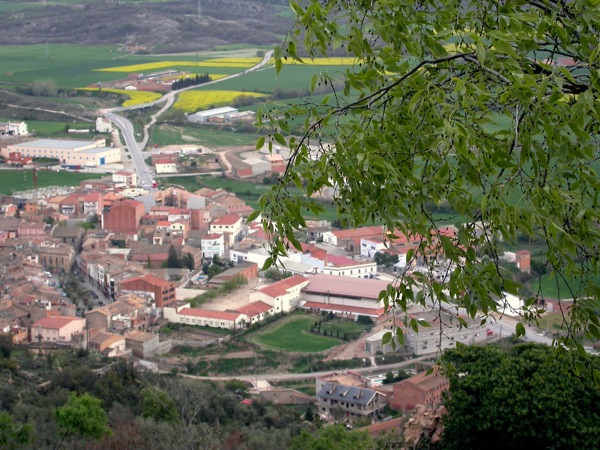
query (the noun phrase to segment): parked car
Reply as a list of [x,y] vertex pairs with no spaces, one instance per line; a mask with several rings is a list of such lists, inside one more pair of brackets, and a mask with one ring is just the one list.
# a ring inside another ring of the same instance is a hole
[[97,299],[99,298],[98,294],[94,291],[92,290],[88,290],[88,292],[93,298]]

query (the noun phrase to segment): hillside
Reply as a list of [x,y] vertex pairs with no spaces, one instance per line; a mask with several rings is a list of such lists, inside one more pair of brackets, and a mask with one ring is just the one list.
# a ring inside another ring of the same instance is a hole
[[94,44],[121,44],[133,47],[139,47],[148,52],[178,52],[203,50],[222,45],[245,43],[255,45],[269,45],[280,42],[291,25],[291,20],[286,13],[288,9],[280,3],[256,0],[201,0],[201,15],[197,14],[199,2],[195,0],[131,3],[123,1],[89,0],[61,5],[56,3],[40,7],[40,2],[0,2],[5,10],[0,16],[0,45],[14,45],[44,43],[57,43],[89,45]]

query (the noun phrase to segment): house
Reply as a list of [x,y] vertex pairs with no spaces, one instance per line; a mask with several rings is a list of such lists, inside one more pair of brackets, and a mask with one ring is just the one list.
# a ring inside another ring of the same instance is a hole
[[31,326],[31,338],[33,342],[40,342],[71,341],[74,335],[83,333],[86,323],[85,318],[61,316],[49,316],[36,321]]
[[36,251],[38,256],[38,260],[44,269],[52,272],[69,273],[71,270],[75,261],[75,249],[70,245],[61,243],[57,244],[47,241],[40,244]]
[[134,329],[144,329],[148,321],[146,311],[148,301],[134,294],[128,294],[120,297],[111,304],[88,311],[85,315],[89,328],[93,328],[101,330],[113,330],[121,333]]
[[124,293],[134,293],[140,295],[149,295],[154,299],[157,308],[161,308],[165,306],[173,306],[176,302],[175,283],[161,279],[152,275],[146,274],[146,275],[125,279],[119,283],[119,292]]
[[85,235],[85,232],[83,228],[78,226],[70,227],[71,226],[56,225],[52,230],[51,234],[53,238],[58,239],[63,243],[73,246],[76,249],[78,249],[82,242]]
[[210,233],[201,238],[201,245],[203,257],[205,259],[212,259],[214,256],[221,257],[225,254],[225,246],[224,235],[219,233]]
[[115,203],[108,211],[104,211],[102,215],[102,229],[120,233],[134,234],[136,232],[142,217],[145,211],[144,204],[138,201],[129,199]]
[[326,417],[331,420],[343,421],[350,422],[358,418],[366,418],[375,419],[380,411],[386,406],[387,402],[386,395],[373,389],[362,387],[347,386],[342,384],[332,383],[325,383],[317,392],[317,405],[318,413]]
[[92,333],[90,329],[90,337],[88,341],[89,349],[95,352],[101,353],[108,357],[113,357],[120,356],[125,352],[126,346],[126,340],[125,336],[96,330]]
[[250,294],[250,301],[262,301],[272,306],[275,313],[288,312],[295,309],[299,306],[301,290],[309,284],[309,279],[300,275],[296,275],[277,282],[271,285],[262,288]]
[[134,356],[142,359],[151,357],[159,351],[160,346],[159,335],[157,334],[153,334],[142,331],[135,331],[126,335],[125,339],[127,348],[131,350]]
[[382,330],[369,336],[365,340],[365,350],[371,355],[375,356],[378,352],[383,354],[392,353],[401,350],[403,347],[398,344],[393,349],[391,342],[383,343],[384,336],[388,333],[393,332],[390,330]]
[[84,196],[83,201],[83,213],[89,216],[95,214],[100,215],[103,209],[103,194],[100,192],[92,192]]
[[43,238],[47,237],[50,230],[50,226],[44,222],[19,222],[17,229],[17,236],[20,238]]
[[111,121],[107,118],[102,117],[98,117],[96,120],[96,131],[99,133],[110,133],[112,130],[112,125]]
[[242,238],[243,224],[243,219],[241,216],[234,214],[228,214],[211,221],[209,229],[211,234],[225,234],[225,241],[228,246],[231,246]]
[[163,317],[173,323],[184,323],[193,325],[206,326],[227,329],[235,329],[242,328],[245,324],[249,323],[248,317],[244,314],[237,311],[216,311],[197,308],[190,308],[188,303],[184,305],[177,307],[172,306],[163,308]]
[[338,247],[346,248],[348,250],[358,252],[359,250],[361,238],[369,238],[382,237],[384,234],[384,226],[373,226],[371,227],[363,227],[355,229],[331,231],[323,232],[323,242]]
[[27,135],[28,131],[27,124],[24,122],[0,122],[0,136],[20,136]]
[[157,159],[154,163],[156,174],[177,173],[177,163],[172,161],[168,159]]
[[116,172],[112,174],[112,181],[116,186],[130,187],[137,186],[137,174],[134,172],[130,172],[121,170]]
[[429,323],[430,327],[420,327],[418,333],[412,329],[404,330],[404,343],[406,350],[411,352],[417,356],[435,353],[451,348],[455,348],[457,342],[470,345],[487,340],[486,329],[481,327],[479,321],[475,321],[469,318],[463,317],[462,319],[467,323],[467,327],[462,326],[455,317],[447,313],[422,312],[411,315],[416,321]]
[[215,276],[209,280],[209,287],[220,287],[224,282],[230,281],[236,277],[241,276],[245,278],[248,282],[257,278],[258,276],[258,266],[253,263],[243,263],[239,265],[229,269]]
[[394,409],[404,411],[412,411],[418,404],[431,408],[441,403],[443,393],[449,389],[449,381],[435,369],[434,372],[428,375],[427,372],[422,372],[399,383],[393,384],[393,395],[389,405]]
[[236,311],[248,317],[247,325],[262,321],[274,313],[274,307],[262,301],[255,301],[237,309]]

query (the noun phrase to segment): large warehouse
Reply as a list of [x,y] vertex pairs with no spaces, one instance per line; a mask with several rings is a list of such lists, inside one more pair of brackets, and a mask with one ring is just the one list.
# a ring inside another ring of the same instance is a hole
[[106,143],[105,139],[101,139],[93,141],[66,140],[48,139],[41,139],[7,146],[7,153],[20,152],[22,157],[31,157],[36,158],[41,157],[58,159],[61,164],[70,165],[77,165],[94,167],[112,163],[117,163],[121,161],[120,148],[106,147]]

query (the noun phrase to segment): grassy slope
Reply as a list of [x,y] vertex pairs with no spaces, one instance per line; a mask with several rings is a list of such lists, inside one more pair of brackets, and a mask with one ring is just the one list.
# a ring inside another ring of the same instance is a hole
[[[41,169],[38,173],[38,187],[59,186],[77,186],[83,180],[99,178],[103,175],[98,174],[78,173],[62,171],[58,172],[54,172]],[[31,170],[1,170],[0,175],[2,178],[0,185],[0,194],[9,194],[13,192],[33,189],[33,174]]]

